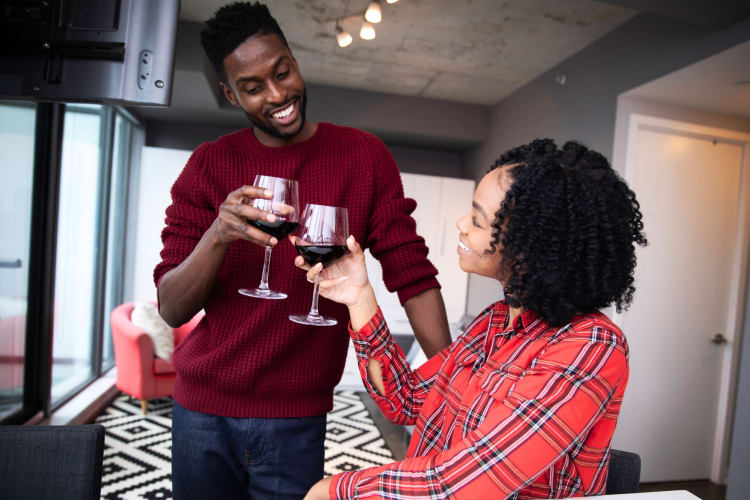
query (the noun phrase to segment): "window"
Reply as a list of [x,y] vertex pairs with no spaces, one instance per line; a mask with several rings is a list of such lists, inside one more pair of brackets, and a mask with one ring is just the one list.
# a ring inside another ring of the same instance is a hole
[[123,290],[124,282],[123,271],[125,267],[125,246],[123,237],[127,223],[128,189],[130,177],[130,156],[133,125],[128,119],[117,113],[115,120],[110,189],[110,194],[106,273],[107,281],[102,322],[103,335],[102,370],[106,370],[114,366],[114,357],[109,315],[114,308],[123,302]]
[[115,365],[108,317],[111,310],[122,302],[125,270],[125,241],[132,138],[139,123],[124,110],[103,105],[4,103],[0,104],[0,166],[4,181],[0,189],[0,219],[6,234],[0,241],[0,423],[21,423],[40,411],[45,417]]
[[87,106],[66,106],[64,121],[57,228],[57,242],[55,288],[53,308],[53,333],[52,406],[96,376],[94,364],[95,331],[93,322],[96,304],[97,265],[99,220],[102,215],[100,211],[101,184],[103,169],[99,167],[102,159],[101,143],[102,107],[97,105]]
[[0,240],[0,420],[23,407],[23,398],[26,340],[25,333],[27,302],[29,251],[31,228],[31,209],[32,195],[36,105],[23,103],[1,103],[0,108],[0,175],[3,181],[0,185],[0,225],[3,229],[3,236]]

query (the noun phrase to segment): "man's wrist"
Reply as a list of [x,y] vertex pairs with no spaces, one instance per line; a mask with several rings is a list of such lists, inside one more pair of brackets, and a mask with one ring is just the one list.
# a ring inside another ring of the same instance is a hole
[[230,242],[225,241],[222,237],[221,230],[219,227],[220,222],[218,218],[214,220],[214,221],[204,235],[206,239],[206,243],[213,247],[227,247]]

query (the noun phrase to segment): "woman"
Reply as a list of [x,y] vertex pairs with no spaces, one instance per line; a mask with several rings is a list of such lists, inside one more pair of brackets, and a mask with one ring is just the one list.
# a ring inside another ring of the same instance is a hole
[[[634,290],[635,244],[645,245],[642,218],[635,196],[602,155],[570,141],[561,150],[550,140],[537,140],[504,153],[477,186],[470,212],[457,222],[459,264],[464,271],[499,279],[506,298],[491,305],[474,320],[461,337],[414,372],[388,331],[368,280],[362,250],[351,236],[347,242],[351,253],[322,272],[321,295],[349,306],[350,329],[366,389],[390,421],[415,427],[406,459],[388,465],[344,473],[323,479],[312,488],[306,498],[426,498],[485,499],[603,495],[607,478],[609,450],[628,376],[628,346],[622,333],[600,310],[614,304],[619,312],[630,304]],[[299,257],[295,263],[308,271],[310,280],[322,271],[319,265],[310,270]]]

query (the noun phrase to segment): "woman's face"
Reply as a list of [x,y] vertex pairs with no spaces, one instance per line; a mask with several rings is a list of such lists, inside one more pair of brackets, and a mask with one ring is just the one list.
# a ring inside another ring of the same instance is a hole
[[464,271],[497,279],[503,281],[501,276],[502,248],[499,242],[494,251],[490,251],[493,231],[492,223],[499,208],[512,181],[507,172],[510,166],[504,166],[487,173],[479,184],[474,194],[471,211],[457,221],[457,227],[459,231],[459,243],[457,249],[460,267]]

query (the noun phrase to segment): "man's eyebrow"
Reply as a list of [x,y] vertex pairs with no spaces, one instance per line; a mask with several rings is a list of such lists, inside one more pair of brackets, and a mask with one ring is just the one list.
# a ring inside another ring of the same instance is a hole
[[[259,81],[262,79],[258,76],[251,75],[249,76],[242,76],[236,80],[236,84],[238,84],[249,81]],[[282,62],[286,59],[290,60],[289,56],[285,54],[280,56],[273,64],[273,70],[275,71]]]
[[485,220],[489,220],[486,213],[482,207],[474,201],[472,201],[472,204],[473,208],[477,210],[485,219]]

